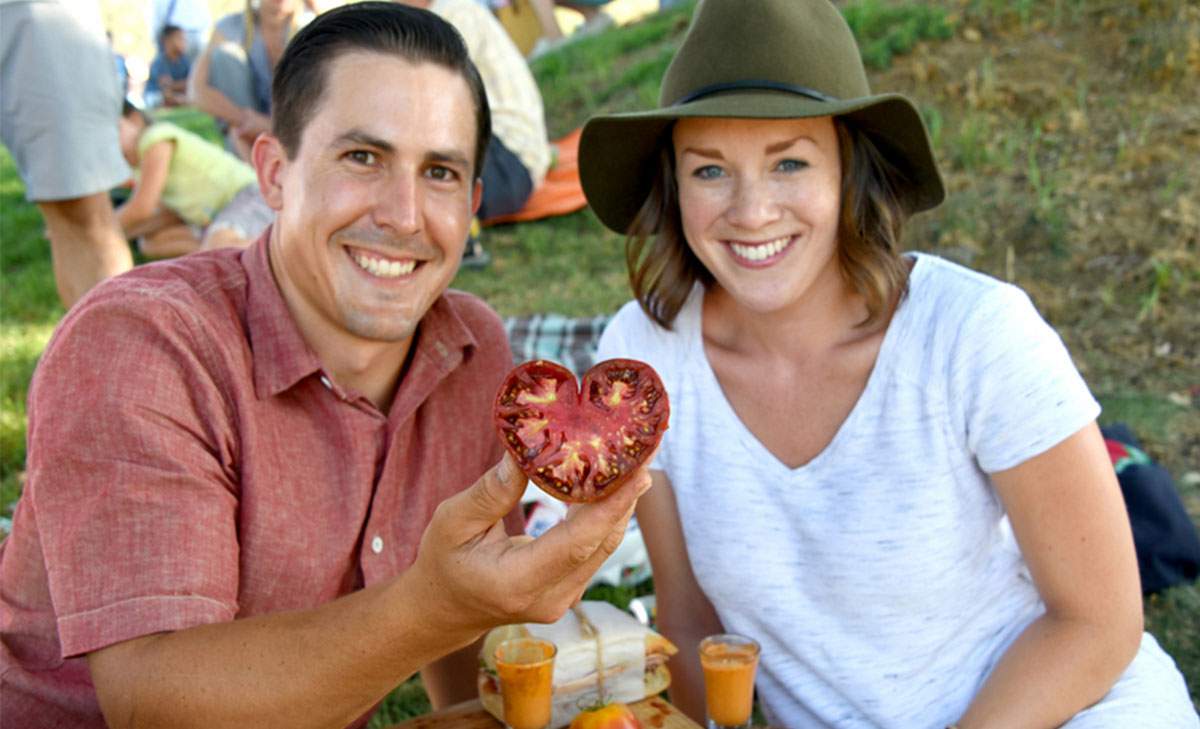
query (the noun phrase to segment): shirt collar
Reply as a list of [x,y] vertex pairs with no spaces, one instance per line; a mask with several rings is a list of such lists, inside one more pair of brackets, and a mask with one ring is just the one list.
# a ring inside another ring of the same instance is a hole
[[[254,359],[253,370],[256,394],[262,400],[284,392],[308,376],[325,374],[315,350],[310,347],[293,320],[271,270],[268,253],[273,225],[269,226],[254,244],[247,248],[242,257],[248,285],[246,323]],[[434,384],[467,360],[478,346],[476,339],[457,311],[452,296],[440,295],[421,320],[409,371],[399,386],[393,409],[407,392],[415,389],[414,396],[423,394]]]

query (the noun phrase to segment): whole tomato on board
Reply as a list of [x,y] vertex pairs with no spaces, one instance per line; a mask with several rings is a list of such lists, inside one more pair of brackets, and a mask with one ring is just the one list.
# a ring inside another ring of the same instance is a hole
[[569,726],[569,729],[641,729],[642,725],[637,717],[625,703],[613,702],[592,707],[583,711],[574,718]]
[[544,491],[561,500],[575,502],[595,501],[614,491],[653,453],[669,423],[669,405],[666,392],[656,372],[647,363],[626,359],[615,359],[597,363],[584,374],[581,388],[572,372],[559,364],[539,359],[518,365],[504,378],[494,403],[494,420],[499,436],[527,476]]

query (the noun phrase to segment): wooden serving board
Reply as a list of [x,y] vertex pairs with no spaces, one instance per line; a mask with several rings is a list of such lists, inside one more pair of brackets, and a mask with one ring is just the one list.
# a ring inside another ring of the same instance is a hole
[[[486,711],[479,700],[475,699],[396,724],[389,729],[502,729],[503,725]],[[646,729],[701,729],[697,724],[667,701],[659,697],[652,697],[629,705]]]

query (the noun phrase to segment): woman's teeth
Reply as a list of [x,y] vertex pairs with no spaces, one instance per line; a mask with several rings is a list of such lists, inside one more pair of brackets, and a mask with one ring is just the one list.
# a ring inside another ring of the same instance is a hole
[[775,255],[789,245],[792,239],[789,235],[764,244],[754,245],[745,245],[731,242],[730,247],[737,256],[752,261],[760,261]]
[[377,276],[388,278],[392,278],[410,274],[415,268],[416,263],[413,259],[403,262],[393,260],[389,261],[371,257],[361,254],[356,254],[352,257],[362,268]]

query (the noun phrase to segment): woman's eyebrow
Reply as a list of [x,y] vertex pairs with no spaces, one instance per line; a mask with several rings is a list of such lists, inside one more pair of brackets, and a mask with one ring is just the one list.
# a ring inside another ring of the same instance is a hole
[[788,149],[800,140],[805,139],[815,144],[815,141],[808,135],[802,134],[790,139],[768,145],[765,149],[766,154],[773,154],[781,152]]
[[685,147],[681,152],[681,156],[689,153],[704,157],[715,159],[724,159],[719,150],[713,149],[689,147]]

